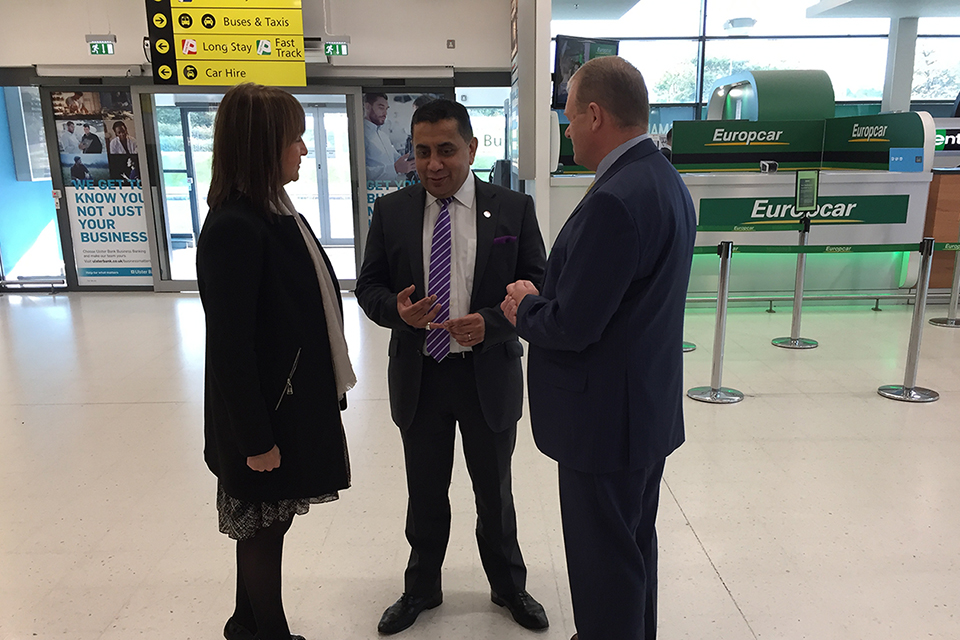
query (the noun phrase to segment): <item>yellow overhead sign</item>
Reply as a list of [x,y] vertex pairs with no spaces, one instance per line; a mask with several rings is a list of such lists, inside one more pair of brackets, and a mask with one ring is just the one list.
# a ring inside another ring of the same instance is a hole
[[177,35],[224,34],[242,34],[247,35],[268,34],[303,35],[302,11],[298,9],[186,9],[175,7],[172,11],[173,32]]
[[[223,8],[227,9],[244,8],[297,9],[301,9],[302,4],[301,0],[185,0],[169,0],[168,4],[172,7],[211,8]],[[152,0],[155,2],[162,2],[165,0]]]
[[283,86],[306,86],[301,0],[146,0],[155,83],[175,85],[230,85],[246,82]]
[[278,86],[306,86],[305,66],[303,62],[253,61],[240,61],[178,60],[177,64],[180,86],[233,85],[244,82],[253,82]]

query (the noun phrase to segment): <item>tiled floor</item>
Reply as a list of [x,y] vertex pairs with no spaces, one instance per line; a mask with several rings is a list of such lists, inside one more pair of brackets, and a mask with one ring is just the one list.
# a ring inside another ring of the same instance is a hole
[[[820,340],[821,348],[803,353],[776,349],[768,341],[789,331],[789,306],[772,315],[759,308],[734,308],[730,314],[723,384],[748,394],[739,406],[712,406],[686,400],[688,442],[667,461],[659,525],[661,546],[660,631],[661,640],[840,639],[957,639],[960,631],[960,331],[926,326],[918,382],[943,394],[930,405],[901,404],[876,395],[878,385],[902,382],[911,308],[891,306],[879,314],[864,305],[805,308],[803,335]],[[0,296],[0,640],[217,639],[231,609],[233,546],[216,528],[214,481],[201,460],[203,311],[195,294],[118,294]],[[399,595],[405,558],[403,466],[398,432],[389,420],[385,376],[387,332],[367,322],[350,296],[345,301],[350,348],[360,380],[344,416],[352,455],[354,486],[337,503],[316,506],[291,529],[285,556],[285,600],[292,627],[310,640],[375,638],[380,612]],[[444,572],[445,602],[400,637],[413,639],[532,638],[566,640],[575,631],[565,576],[554,464],[537,452],[524,420],[515,457],[515,490],[530,591],[545,604],[553,626],[542,635],[523,630],[490,602],[473,537],[473,501],[462,460],[458,460],[453,483],[454,526]],[[691,309],[685,337],[701,346],[685,359],[687,387],[710,384],[713,309]]]

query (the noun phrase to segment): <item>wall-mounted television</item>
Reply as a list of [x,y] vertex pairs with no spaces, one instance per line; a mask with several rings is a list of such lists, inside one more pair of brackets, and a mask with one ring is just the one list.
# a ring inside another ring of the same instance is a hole
[[567,83],[576,71],[585,63],[594,58],[618,54],[619,41],[611,39],[588,38],[556,35],[555,62],[553,80],[553,93],[552,106],[556,109],[562,109],[566,106],[567,94]]

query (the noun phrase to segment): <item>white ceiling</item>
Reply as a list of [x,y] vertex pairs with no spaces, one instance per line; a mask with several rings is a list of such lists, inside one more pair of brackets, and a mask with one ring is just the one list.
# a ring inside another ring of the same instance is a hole
[[[841,18],[960,17],[960,1],[956,0],[822,0],[807,9],[807,17]],[[636,5],[641,0],[552,0],[552,20],[617,20]]]
[[819,17],[828,18],[867,18],[886,17],[895,18],[918,17],[955,17],[960,16],[960,2],[956,0],[823,0],[807,9],[807,18]]
[[637,4],[639,0],[552,0],[552,20],[613,20],[618,19]]

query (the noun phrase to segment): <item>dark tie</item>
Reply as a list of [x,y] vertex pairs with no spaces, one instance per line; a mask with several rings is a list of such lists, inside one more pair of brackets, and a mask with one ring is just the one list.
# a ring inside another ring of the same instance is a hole
[[[436,303],[442,306],[433,322],[439,324],[449,319],[449,311],[451,287],[452,238],[449,206],[453,198],[439,200],[441,207],[433,233],[430,258],[428,295],[437,295]],[[439,362],[450,353],[450,333],[444,330],[436,329],[428,332],[426,343],[427,353]]]

